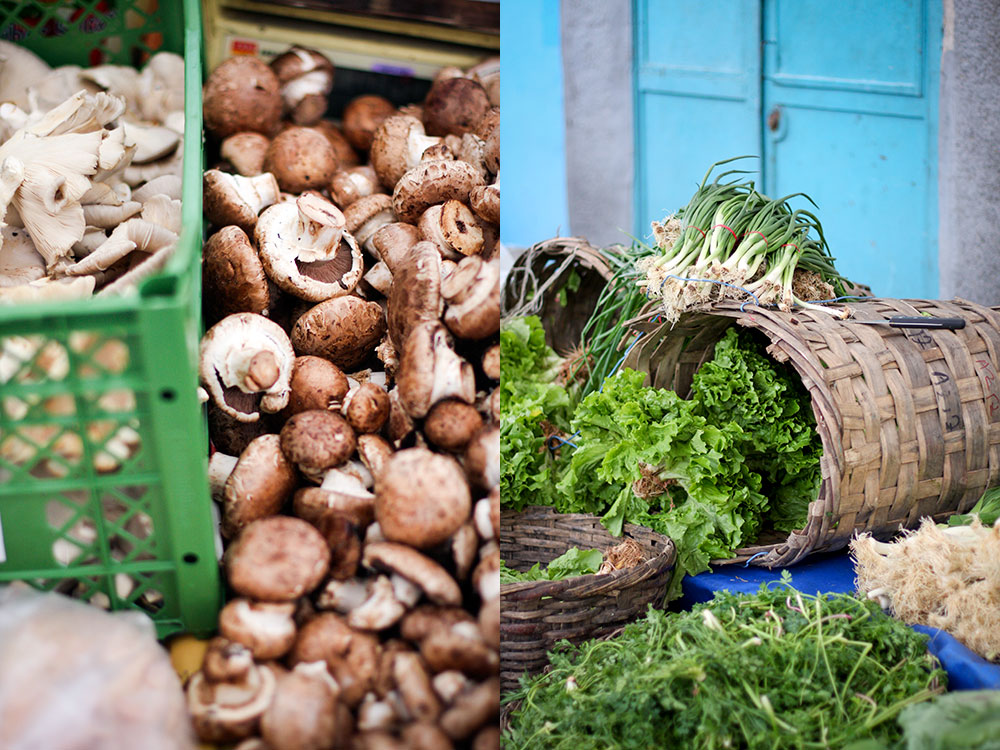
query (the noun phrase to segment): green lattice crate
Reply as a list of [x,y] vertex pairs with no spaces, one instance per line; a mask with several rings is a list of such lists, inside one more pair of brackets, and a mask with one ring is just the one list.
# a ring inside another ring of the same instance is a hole
[[41,589],[61,591],[115,609],[138,609],[152,616],[161,637],[179,630],[205,634],[214,628],[221,595],[207,482],[207,434],[197,395],[196,361],[200,327],[201,176],[203,165],[200,99],[202,77],[200,9],[197,0],[83,0],[76,2],[0,2],[0,36],[32,49],[53,65],[111,63],[140,65],[158,48],[184,54],[186,61],[185,128],[182,207],[184,228],[176,252],[164,273],[143,283],[137,295],[0,308],[0,582],[22,579]]

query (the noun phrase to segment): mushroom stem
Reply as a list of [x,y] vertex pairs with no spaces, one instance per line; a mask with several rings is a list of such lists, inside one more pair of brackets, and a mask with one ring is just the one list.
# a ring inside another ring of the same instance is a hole
[[226,482],[234,470],[239,459],[235,456],[231,456],[217,451],[212,456],[209,462],[209,480],[211,495],[214,500],[221,501],[223,494]]

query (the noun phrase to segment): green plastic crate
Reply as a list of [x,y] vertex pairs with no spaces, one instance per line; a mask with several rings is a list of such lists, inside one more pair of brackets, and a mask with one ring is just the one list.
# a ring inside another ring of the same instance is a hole
[[183,175],[183,228],[178,249],[164,273],[143,283],[138,295],[0,308],[0,582],[23,579],[39,589],[61,591],[118,610],[136,609],[150,614],[161,637],[182,630],[204,635],[215,628],[221,593],[207,478],[207,436],[203,411],[197,399],[197,355],[200,332],[200,250],[202,241],[201,20],[198,0],[80,0],[76,2],[0,1],[0,36],[32,49],[52,65],[108,63],[142,65],[148,53],[160,49],[182,53],[186,61],[185,137]]

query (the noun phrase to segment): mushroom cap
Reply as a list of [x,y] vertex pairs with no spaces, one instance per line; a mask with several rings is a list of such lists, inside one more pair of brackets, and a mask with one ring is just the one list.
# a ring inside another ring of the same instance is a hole
[[[377,434],[359,434],[357,438],[357,451],[362,463],[369,469],[376,482],[386,463],[393,453],[393,449],[386,439]],[[390,399],[390,413],[391,411],[391,397]]]
[[393,222],[378,229],[372,238],[371,244],[375,254],[388,266],[390,272],[394,273],[396,268],[408,257],[410,249],[421,240],[419,229],[411,224],[400,222]]
[[360,528],[365,528],[374,521],[374,496],[370,492],[366,495],[348,493],[316,487],[303,487],[296,492],[293,499],[293,513],[298,517],[309,522],[318,527],[322,525],[322,520],[329,515],[344,518]]
[[362,546],[360,538],[357,532],[358,525],[345,514],[331,512],[320,518],[315,524],[326,540],[331,550],[331,561],[330,578],[334,580],[346,580],[354,578],[361,558]]
[[341,209],[345,209],[357,200],[380,191],[381,186],[377,176],[371,166],[366,165],[340,169],[333,175],[329,188],[330,194],[334,201]]
[[234,313],[245,312],[265,315],[271,304],[271,295],[266,275],[257,252],[244,231],[236,226],[226,226],[209,237],[202,250],[202,268],[203,300],[208,321],[213,322]]
[[338,414],[325,410],[307,410],[292,416],[284,425],[280,434],[281,449],[290,462],[296,464],[305,474],[319,474],[348,460],[354,452],[356,444],[354,432],[345,419]]
[[457,623],[474,623],[475,619],[472,614],[460,607],[446,607],[428,604],[421,604],[409,612],[403,619],[400,625],[400,636],[418,646],[430,633],[439,628],[448,628]]
[[223,509],[222,532],[224,537],[231,538],[253,521],[277,514],[296,488],[298,476],[294,466],[282,454],[279,436],[274,434],[265,434],[253,439],[241,455],[235,467],[226,482],[223,492]]
[[278,203],[265,210],[258,220],[254,234],[261,260],[268,277],[283,290],[301,299],[316,302],[349,294],[360,280],[363,270],[363,255],[354,237],[344,232],[344,216],[336,206],[317,193],[310,191],[301,195],[293,201]]
[[412,448],[395,453],[387,463],[376,483],[375,516],[386,539],[424,549],[443,543],[469,518],[471,511],[471,497],[468,486],[460,468],[454,460],[422,448]]
[[428,134],[442,136],[450,134],[458,135],[474,131],[491,107],[488,95],[485,90],[478,82],[462,77],[452,77],[434,81],[423,103],[423,121]]
[[501,353],[500,344],[492,344],[484,353],[482,359],[482,372],[488,379],[499,382],[501,374]]
[[406,340],[412,330],[422,323],[438,321],[442,311],[440,256],[436,246],[429,242],[423,241],[412,246],[406,256],[392,268],[393,279],[388,298],[387,324],[392,341],[398,352],[402,351]]
[[437,447],[450,452],[460,452],[483,426],[483,420],[475,407],[457,400],[448,399],[439,402],[432,407],[423,424],[423,433],[427,440]]
[[411,330],[402,351],[396,380],[400,404],[412,418],[423,418],[437,402],[447,398],[456,398],[467,403],[473,403],[475,399],[475,380],[473,368],[452,350],[450,337],[444,326],[437,322],[426,322],[418,325]]
[[340,169],[347,169],[359,165],[360,161],[357,153],[347,140],[340,129],[332,121],[324,119],[312,126],[326,137],[333,150]]
[[327,300],[318,304],[299,317],[292,328],[291,337],[292,344],[298,354],[319,356],[328,359],[342,369],[351,371],[363,363],[371,356],[386,330],[386,323],[382,306],[375,302],[366,301],[354,296],[343,296]]
[[377,542],[367,544],[363,549],[362,564],[371,569],[391,572],[399,575],[422,589],[429,599],[436,604],[450,606],[459,606],[462,601],[461,591],[456,581],[441,565],[409,546],[393,542]]
[[244,684],[231,686],[228,682],[217,683],[210,681],[202,670],[191,677],[186,688],[188,710],[196,733],[202,741],[213,743],[228,743],[248,737],[257,731],[260,717],[272,700],[275,692],[275,676],[270,670],[253,668]]
[[342,124],[344,135],[354,148],[364,152],[368,151],[371,147],[375,131],[382,121],[396,112],[396,108],[393,103],[384,97],[369,94],[356,97],[347,104],[342,115]]
[[443,320],[453,334],[460,338],[478,340],[493,336],[500,328],[500,276],[499,257],[486,262],[480,256],[471,256],[463,259],[441,284],[441,294],[448,304]]
[[388,189],[392,189],[407,170],[419,163],[424,150],[440,141],[440,139],[426,135],[421,121],[412,115],[398,114],[385,118],[375,131],[369,154],[371,163],[383,185]]
[[333,64],[327,57],[317,50],[298,45],[294,45],[286,51],[276,57],[270,62],[270,66],[281,84],[285,84],[307,73],[315,71],[322,71],[332,75],[335,69]]
[[256,57],[248,56],[237,56],[224,61],[211,72],[203,88],[204,125],[207,130],[221,139],[242,131],[253,131],[265,134],[273,132],[282,115],[282,101],[277,78],[268,65]]
[[500,607],[501,601],[500,597],[496,597],[483,603],[480,609],[478,618],[481,632],[486,643],[494,648],[499,650],[500,646]]
[[321,534],[310,524],[300,519],[280,515],[258,520],[248,525],[225,553],[224,562],[230,585],[238,594],[262,601],[291,601],[314,590],[326,575],[330,560],[330,552]]
[[[257,421],[260,417],[258,409],[272,413],[282,410],[287,403],[289,395],[288,383],[295,354],[284,330],[268,318],[252,313],[237,313],[224,318],[210,328],[203,337],[200,345],[199,376],[215,404],[229,415],[240,421],[249,422]],[[268,358],[266,370],[275,378],[267,385],[254,381],[252,375],[259,356]]]
[[349,390],[349,385],[347,377],[340,368],[328,360],[321,357],[307,355],[296,357],[293,365],[290,380],[290,395],[287,409],[288,417],[309,410],[338,410]]
[[295,640],[296,628],[293,618],[296,605],[292,602],[254,602],[245,598],[237,598],[228,602],[219,613],[219,629],[221,634],[230,640],[246,646],[252,653],[255,660],[262,661],[279,658],[290,650]]
[[432,205],[453,199],[464,203],[468,202],[470,193],[474,188],[485,184],[482,176],[472,165],[460,160],[433,159],[421,162],[403,174],[395,186],[393,194],[393,208],[400,221],[417,223],[422,213]]
[[393,660],[392,671],[396,688],[400,695],[408,715],[418,722],[427,722],[429,726],[434,727],[429,722],[435,721],[441,713],[442,707],[440,700],[434,691],[431,679],[419,655],[412,651],[399,651]]
[[488,491],[499,484],[500,462],[500,425],[492,424],[485,427],[469,442],[464,458],[465,469],[471,483],[476,486]]
[[344,212],[347,231],[356,236],[360,244],[365,244],[381,227],[393,222],[395,218],[392,213],[392,198],[384,193],[375,193],[360,198],[349,205]]
[[470,204],[473,211],[485,221],[498,225],[500,221],[500,193],[498,184],[475,187],[470,193]]
[[485,677],[495,672],[499,664],[499,653],[488,645],[483,638],[477,622],[457,623],[450,626],[433,628],[420,643],[420,650],[428,665],[435,672],[458,670],[471,677]]
[[291,127],[277,135],[271,142],[265,154],[263,167],[265,171],[273,173],[283,191],[294,193],[300,193],[310,189],[321,190],[327,187],[338,168],[338,163],[335,153],[326,136],[314,129],[305,127]]
[[260,174],[263,170],[264,157],[271,140],[261,133],[253,132],[239,132],[228,137],[223,140],[220,147],[220,156],[231,164],[241,176],[254,176]]
[[372,382],[364,382],[348,393],[343,405],[343,414],[352,427],[359,433],[374,433],[380,430],[388,418],[390,410],[390,403],[388,394],[384,388]]
[[500,678],[493,677],[460,694],[456,698],[452,706],[443,713],[438,725],[453,739],[460,740],[472,736],[479,728],[489,724],[492,729],[500,710]]
[[278,678],[274,698],[261,717],[260,725],[262,737],[273,750],[332,750],[337,732],[337,703],[339,688],[322,662],[313,663],[299,663],[294,669]]
[[205,172],[203,178],[203,207],[205,215],[213,226],[218,227],[236,225],[249,235],[253,234],[258,218],[258,213],[260,209],[277,201],[279,190],[273,176],[261,174],[251,179],[211,169]]
[[377,637],[351,628],[344,618],[334,613],[324,612],[315,616],[301,627],[289,658],[291,665],[303,662],[325,661],[328,669],[341,689],[340,699],[349,707],[356,707],[373,686],[378,663],[379,641]]

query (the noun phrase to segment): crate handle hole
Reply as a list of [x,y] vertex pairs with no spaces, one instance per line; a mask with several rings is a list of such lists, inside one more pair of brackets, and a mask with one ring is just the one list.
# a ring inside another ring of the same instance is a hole
[[172,389],[168,388],[160,391],[160,396],[161,400],[169,402],[173,401],[176,397],[176,392]]
[[184,562],[190,564],[196,564],[199,560],[199,555],[192,553],[185,553],[182,558]]

